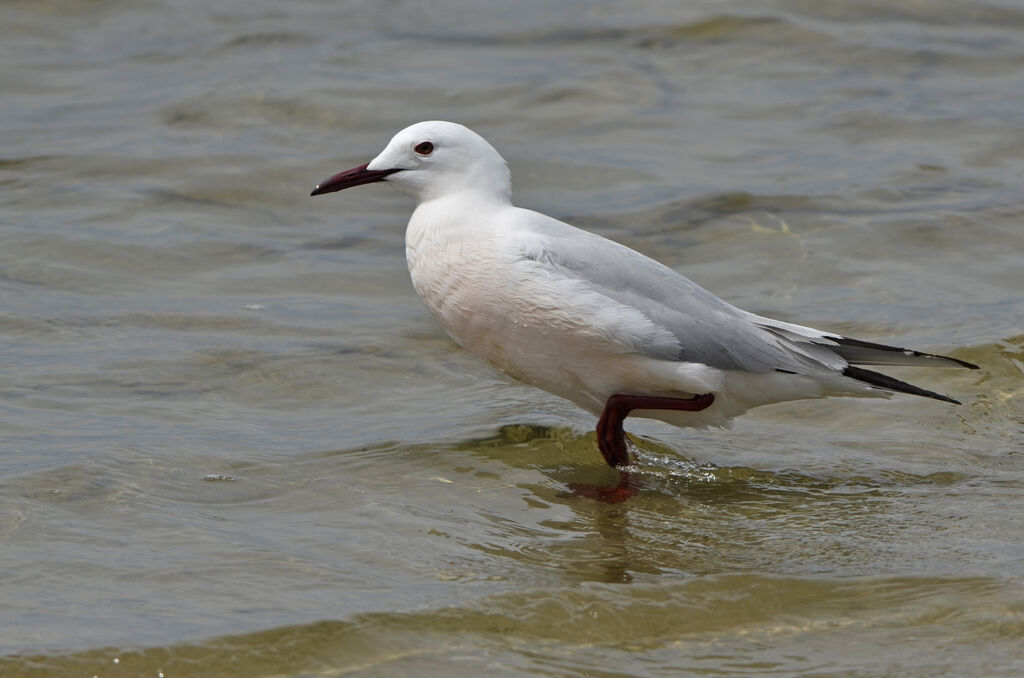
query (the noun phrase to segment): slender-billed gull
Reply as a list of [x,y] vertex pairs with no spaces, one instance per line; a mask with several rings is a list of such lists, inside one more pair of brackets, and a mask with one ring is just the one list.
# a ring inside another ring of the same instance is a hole
[[858,340],[749,313],[725,302],[677,272],[625,246],[544,215],[512,205],[510,173],[503,158],[486,140],[460,124],[430,120],[403,129],[371,162],[334,175],[316,187],[313,196],[383,180],[417,200],[406,233],[406,256],[414,288],[444,329],[457,342],[509,376],[567,399],[598,416],[598,447],[611,467],[630,463],[622,422],[630,414],[685,426],[721,425],[753,407],[783,401],[830,396],[862,396],[907,393],[958,404],[956,400],[857,365],[977,366],[958,359]]

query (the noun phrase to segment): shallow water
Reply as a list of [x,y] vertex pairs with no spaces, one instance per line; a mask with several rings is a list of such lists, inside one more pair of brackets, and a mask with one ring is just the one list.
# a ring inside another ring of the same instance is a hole
[[[497,10],[466,3],[10,2],[0,5],[0,234],[0,676],[538,675],[1017,676],[1024,673],[1024,394],[1024,143],[1024,4],[1019,2],[817,3],[522,2]],[[309,189],[331,173],[364,162],[407,123],[430,118],[458,119],[485,135],[510,161],[518,201],[656,256],[742,308],[779,318],[953,355],[982,365],[980,371],[902,370],[898,375],[964,401],[960,407],[909,397],[795,403],[753,411],[728,431],[687,431],[635,420],[640,494],[614,507],[571,496],[570,483],[615,481],[596,451],[591,417],[560,400],[508,381],[450,343],[411,291],[402,254],[408,199],[378,186],[310,200]]]

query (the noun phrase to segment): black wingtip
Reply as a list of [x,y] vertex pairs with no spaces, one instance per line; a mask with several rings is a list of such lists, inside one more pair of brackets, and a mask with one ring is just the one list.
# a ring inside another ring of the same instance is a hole
[[844,375],[875,387],[897,392],[921,396],[959,405],[963,403],[950,397],[915,386],[881,373],[852,366],[848,366],[844,371]]
[[[916,358],[933,359],[937,361],[947,361],[961,367],[972,369],[979,369],[978,365],[949,356],[929,353],[850,338],[838,335],[827,335],[827,338],[843,347],[858,348],[893,354],[901,354]],[[864,361],[864,364],[890,364],[886,362],[880,362]],[[855,359],[849,357],[852,362],[859,362]],[[891,364],[900,364],[894,361]]]

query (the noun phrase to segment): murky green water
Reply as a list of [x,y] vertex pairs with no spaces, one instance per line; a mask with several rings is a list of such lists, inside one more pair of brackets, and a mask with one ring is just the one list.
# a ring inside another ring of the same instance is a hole
[[[0,676],[723,676],[1020,676],[1024,664],[1024,2],[523,2],[491,9],[476,2],[112,2],[7,2],[0,6],[0,669]],[[981,371],[906,371],[900,375],[965,401],[961,408],[914,398],[795,403],[756,411],[727,431],[694,432],[638,422],[640,494],[614,507],[570,496],[569,483],[614,480],[595,448],[591,418],[567,403],[505,380],[447,341],[411,290],[402,254],[408,200],[379,186],[311,200],[308,191],[330,173],[368,160],[401,126],[431,117],[461,121],[485,135],[510,160],[518,201],[649,252],[741,307],[784,319],[943,352],[981,364]]]

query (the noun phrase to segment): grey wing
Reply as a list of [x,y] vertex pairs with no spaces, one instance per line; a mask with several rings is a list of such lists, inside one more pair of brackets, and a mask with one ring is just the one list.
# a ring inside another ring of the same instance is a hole
[[519,233],[515,244],[521,256],[543,265],[553,273],[582,281],[592,290],[616,303],[637,311],[675,337],[678,343],[653,345],[644,351],[653,358],[700,363],[723,369],[735,369],[756,372],[784,371],[802,374],[834,374],[848,367],[847,361],[830,347],[818,344],[797,335],[790,335],[754,321],[758,317],[732,306],[675,271],[625,246],[544,216],[545,221],[533,220],[539,229],[527,234]]

